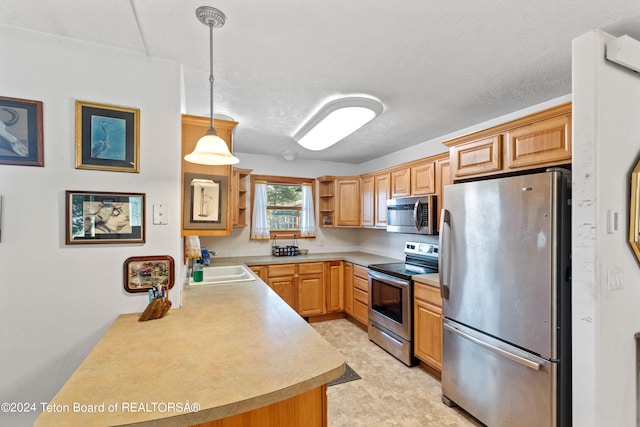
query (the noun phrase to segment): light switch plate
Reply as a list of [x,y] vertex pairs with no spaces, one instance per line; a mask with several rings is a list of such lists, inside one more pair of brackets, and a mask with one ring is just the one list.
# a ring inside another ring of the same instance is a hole
[[623,267],[619,266],[615,266],[617,267],[612,267],[607,270],[607,282],[608,290],[611,291],[622,289],[624,287],[623,284],[624,272]]
[[158,225],[168,225],[168,205],[164,203],[160,204],[153,204],[153,224]]

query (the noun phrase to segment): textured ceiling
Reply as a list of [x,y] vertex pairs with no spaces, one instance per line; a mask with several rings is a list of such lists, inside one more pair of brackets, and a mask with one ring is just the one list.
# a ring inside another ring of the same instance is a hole
[[[284,150],[296,151],[299,157],[358,164],[521,109],[571,93],[571,40],[597,27],[616,36],[626,34],[640,39],[640,2],[636,0],[484,0],[458,0],[454,1],[410,0],[395,3],[378,0],[269,0],[218,0],[208,3],[196,0],[0,0],[0,25],[14,26],[134,51],[184,64],[186,114],[209,116],[209,44],[208,29],[195,18],[195,9],[202,5],[215,6],[227,15],[226,25],[214,31],[215,114],[231,117],[240,123],[235,134],[236,152],[277,155]],[[325,102],[341,95],[368,94],[381,100],[386,110],[375,120],[326,151],[315,152],[304,149],[291,138],[294,132]]]

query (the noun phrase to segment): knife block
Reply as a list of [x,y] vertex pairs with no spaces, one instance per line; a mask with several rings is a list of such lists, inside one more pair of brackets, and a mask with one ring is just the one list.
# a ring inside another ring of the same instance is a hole
[[167,298],[157,298],[150,302],[138,320],[139,322],[145,321],[162,318],[166,315],[169,310],[171,306],[171,301]]

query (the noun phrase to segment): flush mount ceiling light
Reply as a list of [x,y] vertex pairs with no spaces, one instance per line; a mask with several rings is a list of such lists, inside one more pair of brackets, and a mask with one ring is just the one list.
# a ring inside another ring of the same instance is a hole
[[373,119],[383,111],[383,104],[377,99],[365,97],[346,97],[330,101],[321,108],[294,134],[293,138],[301,145],[310,150],[317,151],[325,149],[351,134]]
[[217,133],[213,126],[213,85],[214,81],[213,72],[213,28],[218,28],[223,26],[226,20],[226,16],[219,10],[215,8],[207,6],[197,7],[196,14],[198,20],[209,27],[210,39],[210,74],[209,78],[210,86],[210,126],[205,136],[199,139],[193,152],[183,157],[188,162],[207,165],[224,165],[237,164],[240,160],[231,154],[226,143]]

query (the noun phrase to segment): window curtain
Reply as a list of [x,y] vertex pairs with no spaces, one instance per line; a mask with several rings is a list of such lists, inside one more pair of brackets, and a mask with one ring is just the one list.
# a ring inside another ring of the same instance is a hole
[[314,207],[312,191],[312,187],[311,184],[302,184],[302,206],[300,222],[300,228],[301,236],[306,237],[315,237],[316,228],[315,224]]
[[253,208],[251,232],[250,239],[255,240],[270,240],[270,235],[267,214],[267,181],[256,181],[255,186],[254,203]]

